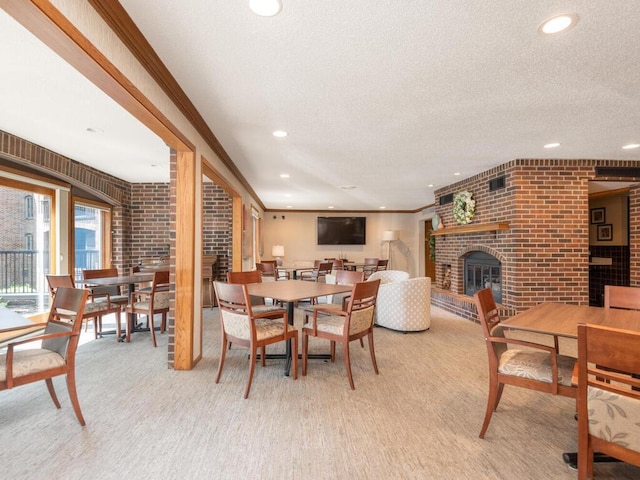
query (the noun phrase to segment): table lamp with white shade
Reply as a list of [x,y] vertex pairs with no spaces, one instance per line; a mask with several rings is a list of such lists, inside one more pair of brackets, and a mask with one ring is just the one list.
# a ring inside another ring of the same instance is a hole
[[283,265],[282,264],[282,258],[280,257],[284,257],[285,253],[284,246],[282,245],[273,245],[272,248],[272,255],[276,260],[276,264],[279,266]]
[[390,270],[392,269],[391,264],[392,264],[391,257],[391,250],[390,248],[391,242],[398,240],[398,235],[397,231],[393,230],[386,230],[382,232],[382,241],[387,243],[387,249],[388,269]]

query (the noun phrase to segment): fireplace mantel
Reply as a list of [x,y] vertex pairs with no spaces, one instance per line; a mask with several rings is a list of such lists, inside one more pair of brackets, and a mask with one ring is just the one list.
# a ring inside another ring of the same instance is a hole
[[471,224],[439,229],[431,232],[431,235],[436,236],[453,235],[469,233],[509,230],[509,222],[494,222],[496,223],[476,224]]

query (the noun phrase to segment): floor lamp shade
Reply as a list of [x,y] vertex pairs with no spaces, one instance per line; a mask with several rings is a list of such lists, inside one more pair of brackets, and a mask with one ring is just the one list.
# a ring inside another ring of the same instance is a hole
[[273,246],[272,247],[272,256],[277,259],[276,260],[278,265],[282,264],[281,256],[282,258],[285,254],[284,246],[282,245],[275,245]]
[[386,230],[382,232],[382,241],[394,241],[398,240],[398,235],[396,231],[392,230]]

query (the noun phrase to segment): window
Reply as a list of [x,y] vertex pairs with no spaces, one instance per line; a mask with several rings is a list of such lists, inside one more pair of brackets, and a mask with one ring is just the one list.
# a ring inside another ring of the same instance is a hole
[[33,242],[33,235],[29,233],[25,234],[25,245],[24,249],[28,251],[33,250],[34,245]]
[[34,218],[34,200],[32,195],[28,195],[24,197],[25,203],[24,208],[25,206],[25,218],[30,219]]
[[111,264],[111,211],[108,205],[77,199],[74,203],[74,258],[76,279],[81,279],[83,269],[91,269],[108,268]]

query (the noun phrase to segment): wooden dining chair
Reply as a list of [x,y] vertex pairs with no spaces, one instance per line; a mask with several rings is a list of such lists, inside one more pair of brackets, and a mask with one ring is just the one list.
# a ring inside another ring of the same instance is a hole
[[[85,331],[86,331],[89,320],[93,319],[94,331],[94,338],[98,338],[102,331],[102,317],[111,314],[115,314],[116,318],[116,324],[118,339],[120,336],[120,332],[119,328],[121,321],[120,317],[121,313],[121,305],[111,302],[109,293],[95,293],[89,292],[88,299],[83,310],[83,319],[85,322]],[[58,288],[75,288],[75,282],[70,274],[63,274],[61,275],[46,275],[48,285],[51,298],[55,300]]]
[[218,300],[220,313],[221,349],[217,374],[215,382],[219,383],[221,377],[227,350],[230,343],[247,347],[250,351],[249,360],[249,372],[248,381],[245,389],[244,398],[248,398],[255,369],[258,347],[262,350],[261,361],[263,368],[265,364],[265,346],[280,342],[289,342],[292,354],[293,378],[297,379],[297,357],[298,333],[294,326],[288,324],[288,314],[286,309],[272,310],[260,313],[255,312],[250,300],[247,285],[215,282],[214,286]]
[[[169,281],[170,277],[169,271],[155,271],[153,275],[153,280],[150,291],[137,291],[131,292],[129,303],[126,308],[127,315],[145,315],[151,335],[153,346],[157,347],[154,322],[154,317],[157,313],[161,315],[160,333],[164,333],[166,329],[166,322],[170,304],[170,285]],[[130,342],[131,328],[131,322],[126,321],[126,342]]]
[[298,276],[301,280],[318,282],[322,282],[326,280],[326,275],[331,273],[333,267],[333,263],[329,261],[321,261],[315,260],[313,269],[305,270],[298,270]]
[[289,279],[289,273],[285,270],[279,269],[275,260],[271,261],[266,260],[264,261],[256,263],[256,269],[261,272],[263,279],[267,278],[271,278],[274,280],[285,280]]
[[351,390],[355,389],[351,368],[349,345],[352,341],[367,337],[374,372],[378,375],[378,368],[375,356],[373,333],[375,306],[380,280],[376,280],[369,282],[359,282],[354,285],[346,310],[341,310],[319,307],[314,309],[311,321],[307,321],[302,328],[302,375],[305,376],[307,371],[308,349],[309,336],[330,340],[331,356],[331,362],[335,361],[336,342],[342,343],[344,362],[347,376]]
[[[85,423],[79,404],[75,381],[75,356],[82,324],[84,309],[87,301],[88,291],[74,288],[58,287],[54,297],[43,334],[25,340],[9,343],[5,354],[0,355],[0,391],[31,383],[44,380],[52,400],[57,409],[61,408],[54,387],[52,377],[65,375],[68,392],[76,417],[83,427]],[[34,344],[34,348],[22,348],[30,344]],[[40,346],[35,346],[35,342],[41,342]]]
[[636,376],[640,371],[640,333],[603,326],[582,324],[578,326],[578,393],[577,397],[578,423],[578,479],[594,478],[594,451],[600,452],[640,467],[640,429],[638,420],[640,416],[640,381]]
[[376,271],[377,271],[379,259],[377,258],[368,257],[364,259],[363,269],[362,269],[365,275],[365,279],[367,279],[370,275]]
[[485,416],[479,437],[484,438],[493,413],[497,409],[505,384],[572,398],[576,397],[577,389],[572,383],[572,373],[576,359],[558,354],[558,336],[553,336],[554,346],[550,346],[522,340],[506,337],[491,289],[486,288],[475,293],[474,298],[488,353],[489,367],[489,392]]
[[615,308],[631,310],[640,310],[640,288],[627,286],[619,286],[605,285],[604,290],[604,308]]
[[[118,285],[100,286],[91,286],[89,282],[85,282],[85,287],[89,289],[93,296],[104,294],[108,294],[111,303],[119,305],[121,309],[125,308],[129,300],[128,294],[122,294]],[[118,277],[118,272],[117,268],[106,268],[104,269],[88,269],[82,270],[82,277],[84,281],[101,278]],[[120,316],[118,314],[116,324],[116,335],[119,340],[121,336],[121,331]]]

